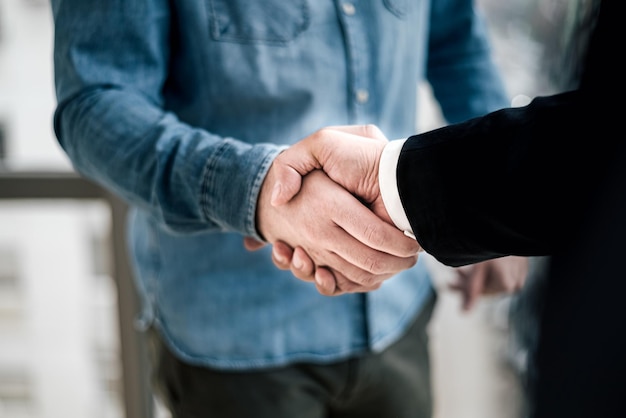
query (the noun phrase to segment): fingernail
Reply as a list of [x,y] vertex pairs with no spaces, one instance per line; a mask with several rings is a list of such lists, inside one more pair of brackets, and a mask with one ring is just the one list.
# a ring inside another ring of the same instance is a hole
[[298,270],[302,269],[303,265],[303,261],[302,260],[297,254],[298,253],[294,253],[292,260],[292,261],[294,268],[298,269]]
[[317,271],[316,270],[314,277],[315,280],[319,287],[325,288],[325,286],[324,282],[319,275]]
[[324,294],[328,295],[332,295],[335,293],[336,285],[334,279],[329,279],[329,277],[324,278],[324,274],[321,273],[321,270],[316,270],[314,277],[318,288],[322,290]]
[[282,256],[283,255],[277,252],[278,251],[272,250],[273,256],[279,263],[284,264],[286,261],[286,259]]

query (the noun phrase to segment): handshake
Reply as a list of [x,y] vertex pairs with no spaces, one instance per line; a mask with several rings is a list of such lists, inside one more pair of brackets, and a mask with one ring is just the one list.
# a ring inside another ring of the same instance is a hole
[[[379,164],[382,152],[389,141],[375,125],[329,127],[321,129],[292,146],[277,156],[267,174],[258,198],[256,220],[258,233],[273,246],[272,256],[274,264],[281,269],[290,269],[295,276],[306,281],[314,281],[319,292],[325,295],[336,295],[347,292],[364,292],[378,289],[384,281],[400,271],[415,266],[420,248],[416,240],[408,237],[394,225],[382,199],[379,183]],[[250,238],[245,238],[245,245],[250,251],[259,248],[264,244]]]
[[[385,281],[399,272],[415,265],[422,248],[413,236],[398,194],[395,178],[395,170],[398,156],[392,152],[383,157],[383,152],[390,143],[382,132],[374,125],[354,125],[329,127],[321,129],[280,153],[272,163],[259,193],[256,215],[257,229],[265,241],[273,245],[272,258],[275,265],[282,270],[290,270],[297,278],[314,283],[320,294],[331,296],[354,292],[366,292],[378,289]],[[458,268],[455,282],[449,286],[463,295],[463,308],[469,311],[480,295],[516,291],[524,284],[527,271],[527,260],[522,257],[505,257]],[[247,249],[253,251],[267,244],[246,236],[243,243]]]

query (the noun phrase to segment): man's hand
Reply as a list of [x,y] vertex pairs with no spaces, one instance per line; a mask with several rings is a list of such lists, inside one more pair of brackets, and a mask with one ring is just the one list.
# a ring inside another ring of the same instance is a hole
[[462,299],[462,309],[465,311],[470,311],[482,295],[491,295],[503,293],[513,293],[519,291],[525,283],[528,272],[528,261],[526,257],[511,256],[489,260],[479,263],[456,268],[457,276],[454,282],[450,284],[450,288],[461,293]]
[[[382,275],[378,276],[379,282],[372,286],[361,285],[352,281],[341,274],[326,267],[316,267],[314,262],[301,247],[292,248],[282,241],[277,241],[272,244],[272,258],[275,265],[282,270],[291,270],[294,276],[304,281],[315,283],[316,288],[320,294],[328,296],[337,296],[345,293],[366,292],[378,289],[386,277]],[[255,251],[265,246],[265,243],[257,241],[250,237],[244,237],[244,244],[245,248],[250,251]]]
[[[297,195],[287,202],[277,206],[270,203],[278,176],[277,166],[273,164],[263,184],[257,205],[257,224],[260,234],[270,243],[281,241],[294,248],[299,247],[309,255],[316,265],[328,267],[316,283],[323,294],[338,294],[346,292],[367,291],[378,288],[383,281],[400,271],[412,267],[416,262],[419,245],[396,228],[378,217],[351,194],[331,180],[321,170],[314,170],[301,181]],[[325,273],[329,273],[336,283],[332,292],[328,292]],[[257,246],[249,240],[245,240],[246,248],[253,249]],[[312,280],[310,276],[302,279]]]
[[335,126],[321,129],[279,154],[272,164],[276,174],[276,183],[272,192],[272,204],[276,207],[287,202],[299,192],[303,176],[316,169],[321,169],[335,182],[356,196],[381,218],[392,223],[383,203],[378,183],[378,170],[381,154],[388,140],[375,125],[355,125],[353,126]]
[[[347,279],[341,275],[325,267],[316,266],[313,261],[302,247],[297,247],[293,249],[284,242],[278,241],[273,244],[272,251],[272,258],[275,265],[282,270],[290,270],[295,277],[305,281],[314,281],[319,292],[324,295],[334,295],[346,293],[342,284]],[[369,289],[365,286],[350,286],[350,292],[366,292],[373,289]]]
[[[334,215],[342,219],[327,218],[336,222],[335,235],[325,236],[326,244],[319,240],[316,247],[297,244],[298,238],[286,238],[276,235],[264,238],[273,243],[273,262],[279,268],[285,270],[290,269],[295,276],[306,281],[314,281],[320,294],[335,295],[348,292],[365,292],[378,288],[383,281],[398,272],[414,265],[417,260],[416,252],[421,249],[415,241],[405,236],[393,225],[383,203],[378,184],[378,168],[382,152],[388,140],[375,125],[356,125],[324,128],[288,148],[275,159],[264,183],[258,209],[261,219],[273,219],[260,211],[271,212],[264,204],[269,189],[271,207],[278,211],[284,206],[297,202],[309,177],[317,176],[314,171],[321,169],[333,180],[366,205],[371,211],[361,205],[357,211],[352,204],[335,204]],[[321,196],[309,205],[310,213],[309,222],[318,222],[322,212],[313,208],[322,203]],[[246,237],[244,244],[248,250],[255,250],[263,244]],[[344,228],[341,222],[348,222],[350,229]],[[352,243],[343,235],[352,235]],[[340,196],[346,191],[337,191],[335,196]],[[264,235],[263,228],[259,219],[259,229]],[[328,192],[322,195],[324,199],[329,197]],[[408,256],[411,263],[405,262]]]

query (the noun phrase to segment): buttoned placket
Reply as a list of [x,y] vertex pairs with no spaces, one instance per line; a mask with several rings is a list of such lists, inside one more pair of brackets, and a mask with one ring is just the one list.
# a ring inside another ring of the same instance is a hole
[[[344,42],[346,50],[348,77],[348,91],[350,96],[348,102],[349,107],[348,112],[351,124],[369,123],[372,121],[368,116],[367,106],[370,100],[369,85],[372,56],[368,47],[366,33],[368,16],[364,14],[365,10],[358,9],[358,0],[346,1],[338,0],[338,8],[344,35]],[[372,342],[370,338],[372,325],[371,318],[371,308],[370,296],[363,292],[358,300],[362,307],[363,319],[363,329],[367,346],[371,348]]]
[[367,18],[359,8],[357,0],[347,1],[338,0],[338,10],[340,10],[340,21],[343,27],[345,36],[344,41],[347,52],[348,84],[349,82],[348,91],[351,97],[349,101],[350,107],[349,112],[352,123],[368,123],[367,116],[367,106],[370,101],[369,71],[370,71],[372,58],[368,48],[366,34],[366,22]]

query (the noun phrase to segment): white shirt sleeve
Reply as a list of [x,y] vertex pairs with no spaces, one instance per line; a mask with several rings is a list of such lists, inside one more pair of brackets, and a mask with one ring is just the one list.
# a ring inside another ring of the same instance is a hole
[[379,186],[383,202],[388,213],[395,225],[408,236],[415,239],[413,232],[401,202],[397,186],[397,180],[396,175],[398,159],[403,145],[406,139],[399,139],[388,142],[383,150],[379,166]]

